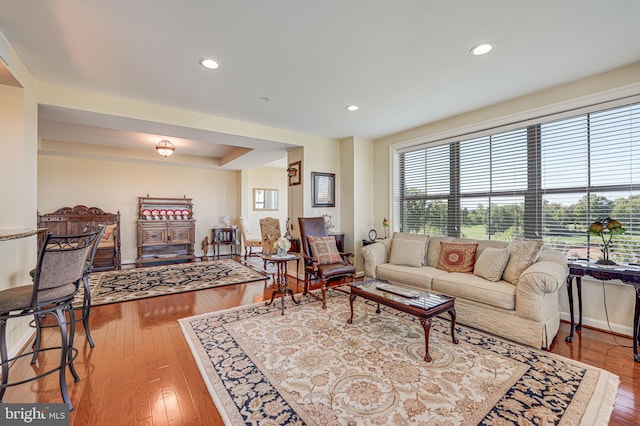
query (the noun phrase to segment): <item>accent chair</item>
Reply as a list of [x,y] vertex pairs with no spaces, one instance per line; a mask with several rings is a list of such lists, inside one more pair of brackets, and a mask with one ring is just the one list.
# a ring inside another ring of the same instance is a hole
[[[348,278],[353,282],[356,270],[350,259],[353,255],[349,253],[340,253],[337,249],[335,237],[329,236],[324,217],[298,218],[300,228],[305,266],[305,278],[303,295],[310,294],[322,302],[322,308],[326,310],[326,293],[332,280]],[[321,280],[321,297],[309,292],[310,280]]]

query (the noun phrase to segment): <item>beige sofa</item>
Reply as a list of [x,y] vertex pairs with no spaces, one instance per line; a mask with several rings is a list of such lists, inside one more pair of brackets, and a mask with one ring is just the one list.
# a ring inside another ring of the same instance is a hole
[[[564,285],[568,274],[567,261],[563,254],[555,250],[524,245],[533,241],[515,240],[511,243],[489,240],[455,239],[448,237],[433,237],[396,233],[393,237],[361,248],[366,277],[388,279],[408,286],[456,296],[457,322],[518,342],[540,348],[548,348],[559,329],[560,311],[558,292]],[[448,268],[441,256],[451,256],[451,249],[457,244],[476,244],[474,272],[449,272],[436,266]],[[500,263],[506,255],[507,260],[502,272]],[[442,242],[446,250],[441,252]],[[495,261],[499,254],[501,261]],[[409,243],[405,240],[419,241]]]

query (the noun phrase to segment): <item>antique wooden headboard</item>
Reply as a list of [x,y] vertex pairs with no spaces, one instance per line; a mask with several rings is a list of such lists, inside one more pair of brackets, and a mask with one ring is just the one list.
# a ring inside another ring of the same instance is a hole
[[120,243],[120,212],[114,213],[106,213],[102,209],[95,207],[88,207],[81,205],[73,207],[63,207],[52,213],[42,215],[38,214],[38,228],[45,228],[54,235],[70,235],[79,234],[86,225],[108,225],[99,244],[94,260],[94,270],[101,270],[120,269],[121,265]]

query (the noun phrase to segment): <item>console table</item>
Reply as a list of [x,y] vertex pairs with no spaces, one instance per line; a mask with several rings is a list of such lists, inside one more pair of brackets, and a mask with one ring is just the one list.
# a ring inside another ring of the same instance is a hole
[[[567,280],[567,286],[571,320],[571,325],[570,334],[564,339],[568,342],[572,342],[575,329],[581,330],[582,320],[582,296],[581,285],[583,276],[589,276],[601,280],[619,280],[623,283],[634,287],[636,295],[635,300],[633,328],[633,342],[634,360],[640,363],[640,355],[638,351],[640,336],[640,268],[634,268],[621,265],[614,267],[606,267],[593,263],[583,263],[572,262],[568,263],[569,273]],[[575,277],[578,299],[578,306],[579,320],[576,326],[574,322],[574,310],[572,285]]]

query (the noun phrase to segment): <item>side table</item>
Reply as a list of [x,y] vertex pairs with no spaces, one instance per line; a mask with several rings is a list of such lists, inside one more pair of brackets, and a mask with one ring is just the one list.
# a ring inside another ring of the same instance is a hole
[[217,254],[217,259],[221,258],[220,257],[220,245],[230,245],[230,255],[237,255],[237,246],[238,242],[237,233],[237,228],[212,228],[212,234],[213,256],[215,259]]
[[267,254],[262,255],[265,262],[271,262],[275,264],[277,268],[277,271],[274,275],[274,283],[276,284],[276,288],[272,294],[271,301],[264,303],[268,305],[272,304],[276,296],[280,294],[281,300],[281,314],[284,315],[284,303],[285,295],[289,294],[296,305],[301,302],[295,300],[293,292],[288,285],[288,262],[295,260],[298,264],[303,255],[296,253],[289,253],[285,255]]
[[[581,285],[583,276],[589,276],[601,280],[619,280],[623,283],[634,287],[636,295],[635,300],[633,328],[633,344],[634,360],[640,363],[640,355],[638,352],[638,347],[640,339],[640,268],[635,268],[624,265],[619,265],[616,267],[604,267],[595,263],[581,262],[571,262],[568,264],[569,270],[569,274],[567,278],[567,286],[571,320],[570,334],[564,339],[568,342],[572,342],[574,334],[574,329],[580,330],[582,323],[582,290]],[[574,312],[573,295],[572,286],[575,277],[578,299],[578,308],[579,320],[577,325],[575,325],[574,318]]]
[[363,239],[362,241],[363,247],[368,245],[376,243],[385,240],[382,238],[376,238],[375,240],[371,240]]
[[337,231],[335,232],[329,232],[328,235],[334,237],[336,241],[336,246],[339,252],[344,252],[345,237],[345,233]]

